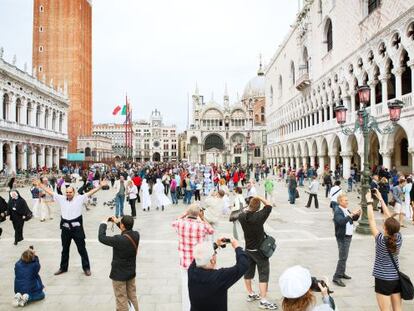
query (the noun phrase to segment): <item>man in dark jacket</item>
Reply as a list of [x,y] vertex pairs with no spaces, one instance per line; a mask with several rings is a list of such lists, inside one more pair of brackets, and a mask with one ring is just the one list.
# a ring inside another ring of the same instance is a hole
[[203,242],[197,245],[194,250],[194,260],[188,270],[188,284],[191,307],[191,311],[227,311],[227,290],[240,279],[248,269],[248,259],[246,254],[238,244],[238,241],[234,239],[231,240],[231,244],[236,253],[236,263],[233,267],[227,268],[216,269],[216,252],[214,248],[219,247],[224,243],[224,239],[219,239],[214,247],[211,242]]
[[114,292],[116,300],[116,310],[128,310],[128,299],[137,311],[138,309],[138,303],[136,295],[136,286],[135,282],[136,270],[136,258],[140,236],[137,231],[133,231],[134,219],[130,216],[125,216],[119,220],[114,217],[110,218],[110,221],[116,223],[121,231],[121,235],[110,236],[112,237],[106,235],[107,224],[108,218],[100,225],[98,238],[100,242],[113,248],[113,255],[111,267],[110,278],[112,279]]
[[351,277],[345,274],[346,267],[346,263],[348,256],[350,245],[352,240],[353,230],[353,221],[357,221],[361,213],[361,209],[360,208],[351,213],[348,209],[348,199],[346,195],[342,193],[337,197],[338,207],[334,211],[334,216],[335,234],[339,253],[339,257],[335,273],[333,277],[333,282],[337,285],[342,287],[346,286],[341,279],[351,279]]

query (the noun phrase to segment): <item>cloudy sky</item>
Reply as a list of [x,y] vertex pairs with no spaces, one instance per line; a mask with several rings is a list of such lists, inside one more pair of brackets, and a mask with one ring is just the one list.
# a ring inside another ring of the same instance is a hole
[[[187,94],[192,94],[197,81],[201,93],[209,100],[214,93],[214,99],[221,104],[225,83],[227,83],[231,101],[235,101],[237,93],[242,94],[247,81],[255,75],[258,67],[259,55],[262,54],[265,62],[271,58],[282,41],[294,20],[298,7],[297,0],[116,0],[93,0],[93,88],[94,122],[120,122],[121,118],[114,118],[111,113],[115,106],[124,104],[126,91],[133,106],[133,119],[148,118],[152,109],[158,108],[163,114],[165,123],[177,124],[180,129],[184,129],[186,125],[187,105]],[[0,0],[0,45],[5,48],[4,56],[6,60],[10,61],[17,54],[17,64],[21,69],[26,61],[31,69],[33,0]]]

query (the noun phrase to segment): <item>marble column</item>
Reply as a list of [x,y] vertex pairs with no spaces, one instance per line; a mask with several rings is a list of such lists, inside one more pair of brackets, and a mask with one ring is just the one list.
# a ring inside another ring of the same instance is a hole
[[338,155],[334,154],[329,154],[330,161],[330,165],[329,169],[333,171],[335,170],[336,166],[336,156]]
[[14,95],[10,95],[9,97],[8,114],[8,120],[15,122],[16,120],[16,101],[17,97]]
[[411,71],[411,85],[412,83],[411,88],[412,92],[414,92],[414,60],[411,61],[406,64],[410,67]]
[[383,166],[389,170],[392,168],[392,164],[391,162],[393,151],[394,150],[390,150],[382,151],[380,149],[380,153],[382,156],[383,162]]
[[302,157],[302,166],[305,167],[306,167],[307,163],[307,157]]
[[[375,106],[376,104],[376,86],[378,82],[379,81],[375,80],[369,83],[370,91],[370,103],[371,107]],[[371,108],[371,114],[373,113],[374,109],[375,108]]]
[[390,77],[389,73],[384,75],[381,75],[380,78],[382,89],[382,102],[383,104],[387,103],[388,99],[388,81]]
[[400,99],[401,101],[402,93],[402,75],[405,70],[405,68],[400,67],[393,70],[392,69],[392,73],[395,75],[396,89],[396,99]]
[[318,155],[318,159],[320,171],[323,173],[325,165],[325,156],[323,155]]
[[[0,141],[0,172],[3,168],[3,148],[4,142],[2,141]],[[0,113],[0,119],[2,115]],[[1,105],[2,107],[2,102]],[[1,96],[0,98],[2,98]]]
[[8,155],[8,162],[9,172],[11,173],[16,172],[16,143],[14,142],[10,142],[10,151]]
[[21,99],[20,116],[20,124],[27,124],[27,99],[23,98]]
[[353,114],[355,112],[356,108],[356,104],[355,97],[356,93],[354,92],[350,92],[350,113]]
[[45,165],[45,146],[41,146],[39,147],[38,156],[38,163],[37,163],[42,169]]
[[350,176],[351,165],[352,153],[341,152],[341,156],[343,161],[343,177],[346,181]]
[[28,146],[26,145],[24,145],[22,149],[22,158],[21,167],[23,170],[27,170],[28,166],[27,168],[28,157],[27,159],[28,153],[28,148],[27,150]]
[[295,161],[294,157],[290,157],[290,167],[293,168],[295,163]]
[[[1,88],[0,90],[0,119],[3,119],[3,98],[5,93]],[[1,170],[4,167],[0,167]]]
[[311,167],[315,167],[315,156],[317,155],[310,155],[310,165]]
[[296,168],[298,169],[300,166],[300,157],[296,157]]

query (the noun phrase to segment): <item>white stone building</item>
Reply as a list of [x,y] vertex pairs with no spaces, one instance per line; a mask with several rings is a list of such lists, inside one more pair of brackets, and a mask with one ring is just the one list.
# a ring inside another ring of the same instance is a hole
[[112,148],[112,138],[96,135],[90,136],[79,136],[77,144],[77,153],[84,153],[85,157],[85,160],[90,161],[98,162],[106,160],[111,160],[115,157]]
[[[167,161],[178,160],[178,137],[175,125],[165,125],[160,111],[156,109],[151,113],[149,121],[145,120],[136,121],[132,122],[133,138],[133,156],[136,161]],[[111,138],[113,149],[115,156],[121,157],[125,157],[125,126],[122,124],[95,124],[93,128],[94,135],[99,135]]]
[[242,99],[231,105],[226,87],[224,94],[223,104],[219,105],[213,98],[207,103],[204,102],[204,96],[200,94],[197,86],[192,99],[192,119],[186,136],[187,142],[187,151],[188,161],[207,164],[212,163],[261,163],[264,158],[264,146],[266,145],[265,108],[265,79],[260,65],[258,74],[249,81],[245,88]]
[[369,157],[370,167],[382,164],[386,167],[396,166],[399,170],[409,173],[413,172],[414,156],[414,108],[413,104],[414,72],[414,0],[381,1],[377,0],[309,0],[304,6],[297,19],[266,69],[267,128],[268,140],[266,155],[270,164],[283,163],[298,167],[304,164],[335,167],[339,163],[343,165],[344,178],[349,177],[350,167],[354,163],[360,170],[364,150],[360,132],[350,136],[342,134],[335,118],[334,108],[341,103],[348,108],[346,126],[353,127],[360,104],[356,91],[358,86],[367,85],[371,88],[371,98],[368,109],[382,128],[389,122],[387,103],[394,99],[400,99],[405,103],[398,126],[392,134],[383,135],[375,132],[370,135],[370,152]]
[[0,149],[2,153],[0,157],[0,169],[7,168],[8,173],[30,168],[45,167],[51,168],[59,165],[59,159],[66,158],[68,142],[67,125],[67,116],[69,104],[68,96],[63,94],[62,89],[56,90],[35,78],[26,72],[26,67],[23,71],[15,66],[16,58],[14,57],[11,64],[3,60],[3,51],[1,47],[0,52]]

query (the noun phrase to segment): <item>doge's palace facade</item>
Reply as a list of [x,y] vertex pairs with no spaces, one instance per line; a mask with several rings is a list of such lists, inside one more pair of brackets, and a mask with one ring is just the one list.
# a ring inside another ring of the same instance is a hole
[[367,109],[376,119],[382,128],[389,122],[387,103],[395,99],[402,100],[405,104],[396,130],[390,134],[370,134],[369,167],[380,165],[390,168],[394,166],[405,173],[412,173],[414,161],[414,111],[413,100],[414,78],[414,0],[379,1],[365,0],[308,0],[298,15],[295,23],[267,67],[266,72],[267,131],[268,142],[266,156],[270,164],[284,163],[292,167],[299,167],[303,165],[334,168],[341,163],[345,179],[349,176],[352,164],[361,170],[364,149],[360,133],[349,136],[343,135],[335,118],[334,108],[341,103],[348,108],[346,126],[352,127],[356,120],[356,112],[360,107],[357,91],[358,86],[369,85],[371,92],[371,99]]
[[69,104],[67,96],[63,94],[62,88],[55,89],[38,80],[24,70],[15,67],[15,57],[10,64],[3,59],[3,51],[1,47],[0,53],[0,148],[2,152],[0,158],[0,170],[6,169],[7,173],[16,172],[27,169],[42,167],[52,168],[59,166],[59,158],[66,158],[68,142],[67,127],[67,115]]

